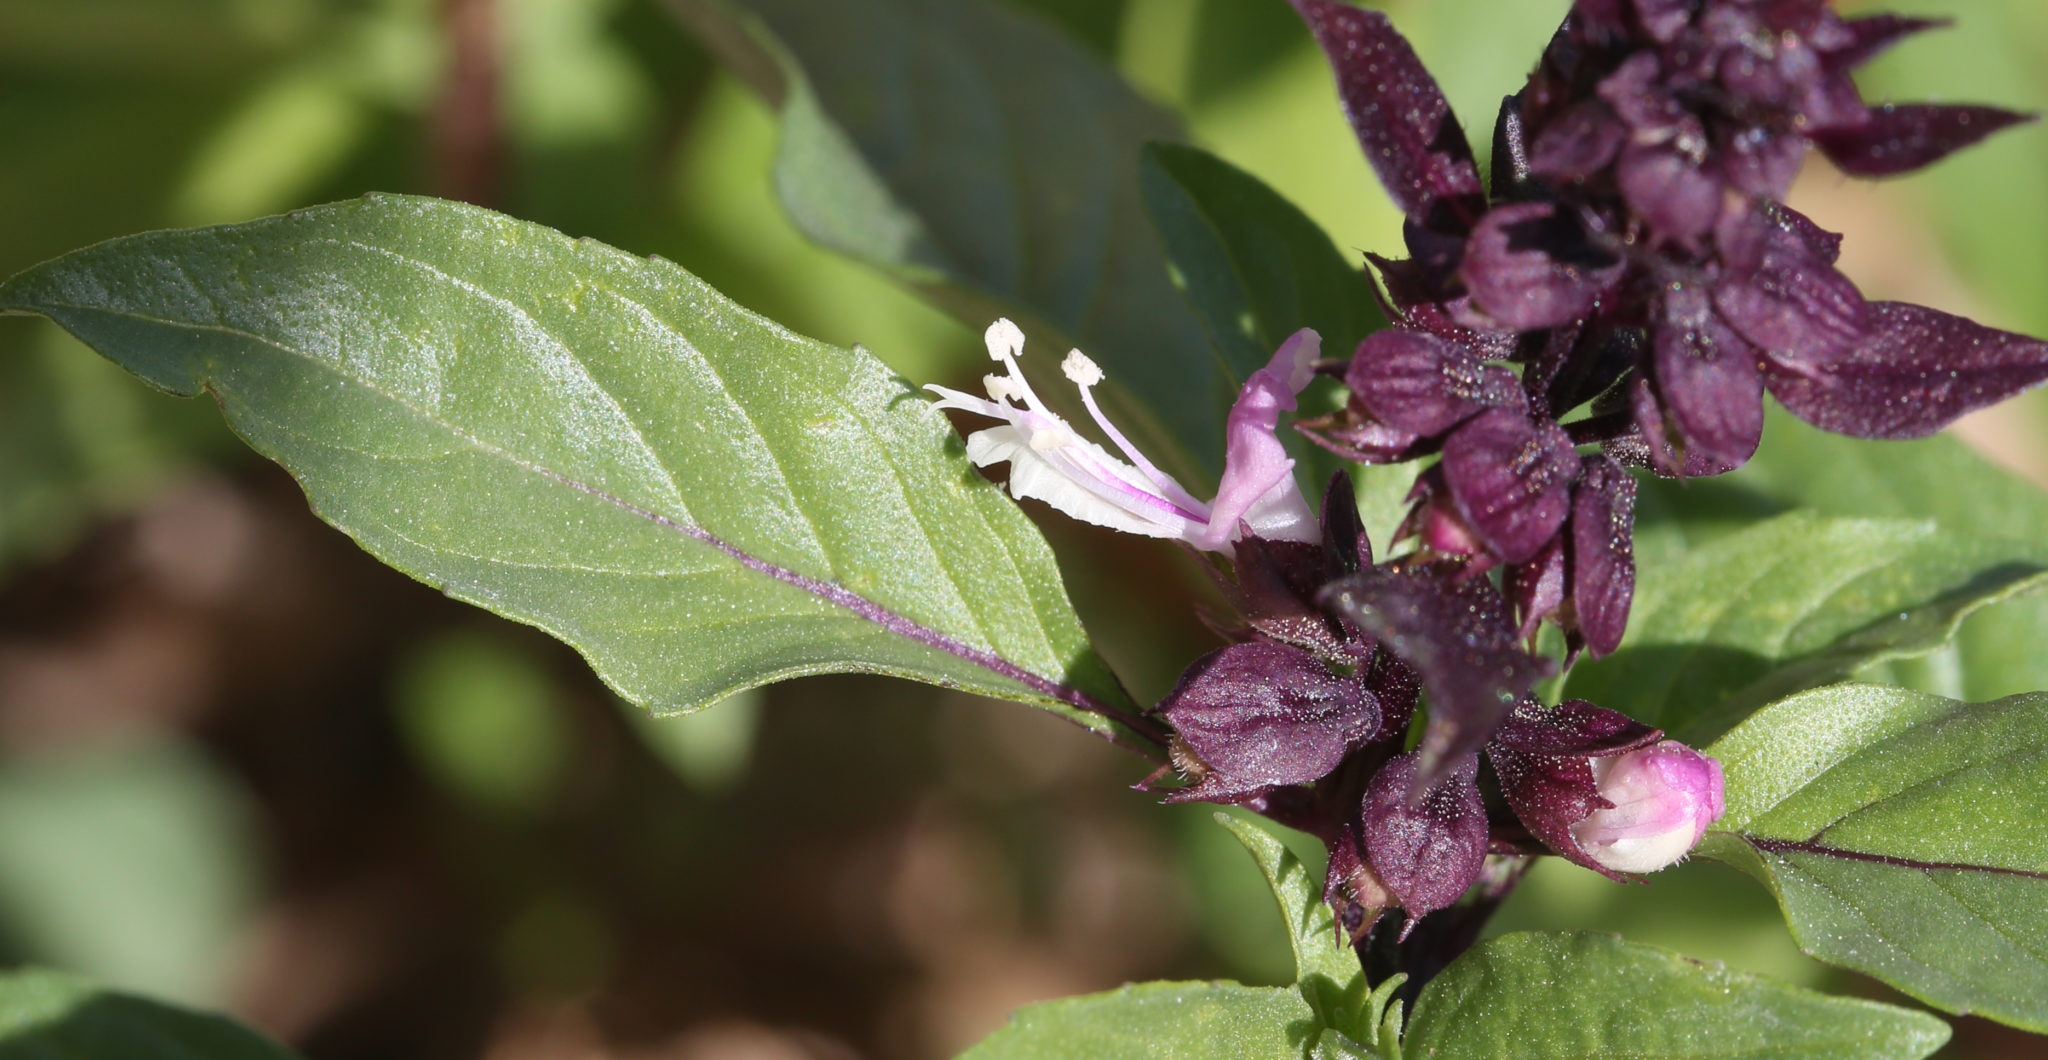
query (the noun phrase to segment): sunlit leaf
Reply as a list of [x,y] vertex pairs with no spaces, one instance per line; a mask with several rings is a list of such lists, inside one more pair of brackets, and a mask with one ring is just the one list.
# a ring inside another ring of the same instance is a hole
[[210,392],[245,439],[298,475],[318,511],[385,561],[460,598],[547,630],[575,646],[629,699],[664,710],[688,710],[776,678],[845,670],[887,673],[1035,703],[1106,733],[1123,696],[1082,635],[1044,543],[1014,506],[970,467],[943,416],[870,356],[809,341],[741,310],[682,270],[475,208],[430,200],[377,196],[238,226],[141,235],[102,244],[38,267],[0,286],[0,310],[43,313],[148,381],[178,393]]
[[1855,1060],[1924,1058],[1949,1038],[1945,1024],[1929,1015],[1875,1002],[1838,998],[1692,960],[1666,950],[1626,943],[1611,935],[1515,933],[1483,942],[1456,960],[1420,993],[1403,1042],[1403,1055],[1414,1057],[1515,1056],[1673,1058],[1833,1058]]
[[1972,610],[2048,583],[2048,548],[2034,542],[1981,540],[1951,532],[1928,520],[1826,518],[1793,512],[1642,569],[1627,637],[1616,655],[1573,669],[1567,693],[1616,708],[1692,743],[1711,739],[1767,701],[1848,675],[1868,663],[1925,653],[1944,645]]
[[1709,748],[1726,770],[1728,808],[1700,851],[1743,868],[1771,886],[1801,947],[1814,957],[1867,973],[1944,1010],[1982,1015],[2031,1030],[2048,1031],[2048,847],[2048,692],[1968,704],[1908,690],[1852,685],[1816,691],[1772,704]]

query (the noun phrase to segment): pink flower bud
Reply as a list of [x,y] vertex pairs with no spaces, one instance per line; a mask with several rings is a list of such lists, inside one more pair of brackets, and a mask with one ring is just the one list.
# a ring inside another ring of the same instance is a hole
[[1672,739],[1622,755],[1592,758],[1589,762],[1599,794],[1615,805],[1594,811],[1572,827],[1572,834],[1589,858],[1614,871],[1640,873],[1656,871],[1679,861],[1697,845],[1706,830],[1724,811],[1723,775],[1718,762]]

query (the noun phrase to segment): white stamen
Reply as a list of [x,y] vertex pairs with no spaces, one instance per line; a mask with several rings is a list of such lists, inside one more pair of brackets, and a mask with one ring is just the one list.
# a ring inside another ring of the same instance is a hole
[[1104,378],[1104,373],[1097,364],[1078,349],[1071,349],[1062,363],[1062,371],[1069,380],[1084,388],[1100,385]]
[[985,341],[991,360],[1004,361],[1021,355],[1025,339],[1019,327],[1007,318],[999,318],[985,330]]
[[1063,427],[1048,426],[1029,431],[1028,444],[1033,451],[1044,452],[1062,448],[1075,442],[1075,436],[1068,430]]
[[987,374],[983,380],[986,392],[993,399],[999,402],[1007,400],[1022,400],[1022,391],[1008,375]]

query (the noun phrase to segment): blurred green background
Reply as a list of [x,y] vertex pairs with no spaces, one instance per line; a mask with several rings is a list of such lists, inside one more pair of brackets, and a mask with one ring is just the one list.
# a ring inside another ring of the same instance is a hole
[[[238,446],[209,405],[159,396],[41,322],[0,319],[0,960],[56,965],[146,993],[225,1008],[325,1058],[939,1056],[977,1039],[1018,1004],[1149,977],[1279,979],[1286,945],[1251,863],[1203,808],[1162,808],[1128,789],[1143,765],[1031,710],[885,680],[822,677],[760,690],[690,718],[651,720],[615,702],[565,647],[452,602],[381,567],[311,517],[291,481]],[[864,344],[914,380],[979,372],[976,334],[869,271],[808,245],[782,216],[769,182],[775,114],[709,58],[655,0],[0,0],[0,274],[95,240],[149,228],[235,221],[378,189],[457,196],[684,265],[745,305],[822,340]],[[1397,249],[1398,227],[1336,109],[1327,71],[1282,0],[1016,0],[1122,69],[1147,95],[1185,113],[1194,138],[1292,197],[1348,251]],[[1870,295],[1923,301],[2009,329],[2048,334],[2048,132],[2026,128],[1904,182],[1851,184],[1814,163],[1794,202],[1848,237],[1844,265]],[[1801,958],[1760,888],[1719,865],[1690,864],[1631,889],[1549,862],[1517,893],[1499,927],[1600,928],[1829,990],[1887,997],[1882,988]],[[1185,604],[1191,572],[1172,551],[1048,520],[1079,604],[1141,696],[1157,696],[1207,640]],[[1868,95],[2048,108],[2048,6],[2032,0],[1885,6],[1963,19],[1959,28],[1912,42],[1870,69]],[[1498,98],[1514,89],[1563,9],[1564,0],[1414,0],[1387,4],[1481,138]],[[1971,418],[1962,435],[2038,481],[2048,475],[2038,398]],[[2037,1041],[1966,1019],[1951,1055],[2017,1055]]]

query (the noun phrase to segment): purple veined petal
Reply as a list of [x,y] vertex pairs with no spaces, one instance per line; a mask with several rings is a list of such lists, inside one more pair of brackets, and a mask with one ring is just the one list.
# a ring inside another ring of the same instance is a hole
[[1205,801],[1272,786],[1306,783],[1327,776],[1349,751],[1379,734],[1380,707],[1356,676],[1337,676],[1311,654],[1289,646],[1261,640],[1227,646],[1196,661],[1158,708],[1205,770],[1194,786],[1172,796],[1169,801]]
[[1626,878],[1595,860],[1581,848],[1572,828],[1598,810],[1611,809],[1613,804],[1600,794],[1591,760],[1625,754],[1654,743],[1663,735],[1624,716],[1580,700],[1568,700],[1551,709],[1531,700],[1523,700],[1501,728],[1486,749],[1510,808],[1532,835],[1569,860],[1621,881]]
[[1360,823],[1355,817],[1328,843],[1329,855],[1323,899],[1331,907],[1337,926],[1353,944],[1365,937],[1382,914],[1397,903],[1366,860]]
[[1672,284],[1664,291],[1652,342],[1656,381],[1663,408],[1687,452],[1697,451],[1718,465],[1741,466],[1756,451],[1763,431],[1763,386],[1756,349],[1724,321],[1703,289],[1695,284]]
[[1321,345],[1317,332],[1304,328],[1284,341],[1267,366],[1253,373],[1241,389],[1226,422],[1226,464],[1205,530],[1189,539],[1197,548],[1215,549],[1238,536],[1240,521],[1261,537],[1312,542],[1320,538],[1316,521],[1293,478],[1294,463],[1276,435],[1279,415],[1296,409],[1298,395],[1313,378],[1313,364]]
[[1579,470],[1579,458],[1567,434],[1553,422],[1535,422],[1524,410],[1505,408],[1483,412],[1454,431],[1445,441],[1442,462],[1446,483],[1459,510],[1493,555],[1506,564],[1527,562],[1556,534],[1568,514],[1571,488]]
[[1516,701],[1554,668],[1550,662],[1520,650],[1505,604],[1497,590],[1482,576],[1453,581],[1449,572],[1427,569],[1397,571],[1375,568],[1331,583],[1321,594],[1321,603],[1350,619],[1380,642],[1382,656],[1392,654],[1410,669],[1430,698],[1429,727],[1420,749],[1424,762],[1421,783],[1432,782],[1441,768],[1479,749]]
[[1479,877],[1487,849],[1487,818],[1476,782],[1477,758],[1469,754],[1452,763],[1414,797],[1420,779],[1420,757],[1411,752],[1391,759],[1369,783],[1361,807],[1365,851],[1375,875],[1406,911],[1410,927],[1418,918],[1452,903]]
[[1524,202],[1495,207],[1480,220],[1468,242],[1460,273],[1477,307],[1508,331],[1532,331],[1559,326],[1583,316],[1619,277],[1621,261],[1591,247],[1577,221],[1551,202]]
[[1773,396],[1797,417],[1823,429],[1864,438],[1906,439],[1931,435],[1963,415],[2048,380],[2048,342],[1990,328],[1928,307],[1902,303],[1871,302],[1867,334],[1849,355],[1819,367],[1794,370],[1767,360],[1764,379]]
[[[1730,216],[1744,219],[1729,224],[1747,224],[1752,217],[1758,224],[1774,226],[1783,233],[1797,239],[1809,254],[1832,265],[1839,259],[1843,235],[1822,228],[1807,216],[1779,202],[1765,202],[1760,214]],[[1760,238],[1746,267],[1754,268],[1771,233],[1759,227],[1756,232]],[[1724,258],[1727,253],[1726,236],[1716,236],[1723,240]],[[1721,232],[1729,231],[1725,224]]]
[[1513,373],[1499,366],[1488,366],[1475,350],[1430,334],[1404,329],[1385,329],[1368,336],[1359,346],[1344,378],[1355,399],[1376,421],[1417,437],[1439,435],[1485,409],[1514,403],[1520,394]]
[[1843,45],[1826,50],[1824,60],[1833,71],[1846,72],[1866,63],[1907,37],[1926,31],[1950,26],[1951,20],[1943,18],[1923,18],[1886,14],[1877,14],[1859,18],[1842,20],[1838,23],[1846,32]]
[[1363,10],[1335,0],[1292,0],[1334,68],[1342,105],[1367,157],[1393,199],[1409,217],[1436,231],[1463,232],[1485,207],[1477,165],[1466,137],[1442,92],[1409,45],[1381,12]]
[[2006,128],[2035,120],[2035,116],[1987,106],[1920,104],[1893,104],[1870,108],[1864,122],[1814,130],[1813,141],[1834,164],[1848,174],[1861,177],[1893,176],[1922,168]]
[[1628,136],[1628,128],[1607,104],[1597,99],[1589,99],[1572,106],[1546,127],[1530,149],[1529,168],[1536,175],[1555,181],[1580,181],[1592,177],[1613,162]]
[[1712,229],[1722,209],[1723,180],[1704,169],[1703,164],[1668,145],[1631,144],[1624,148],[1616,164],[1617,182],[1631,210],[1643,220],[1657,239],[1689,245]]
[[1770,358],[1788,366],[1817,365],[1842,355],[1864,338],[1867,311],[1865,301],[1853,283],[1822,256],[1797,227],[1789,222],[1771,223],[1767,215],[1751,213],[1742,247],[1724,246],[1729,268],[1713,290],[1713,303],[1735,330]]
[[1603,454],[1584,457],[1584,469],[1574,494],[1570,541],[1571,592],[1577,624],[1589,651],[1595,658],[1611,654],[1619,645],[1624,634],[1635,582],[1632,535],[1637,483],[1615,460]]
[[1566,600],[1566,552],[1563,538],[1555,538],[1527,563],[1510,567],[1504,574],[1502,586],[1504,595],[1517,619],[1517,634],[1526,641],[1534,636],[1543,620],[1554,615]]
[[1602,444],[1602,451],[1626,467],[1648,467],[1661,478],[1688,478],[1718,475],[1734,470],[1736,465],[1718,463],[1700,451],[1685,451],[1672,440],[1662,402],[1648,379],[1639,375],[1627,384],[1628,409],[1636,424],[1635,433]]

